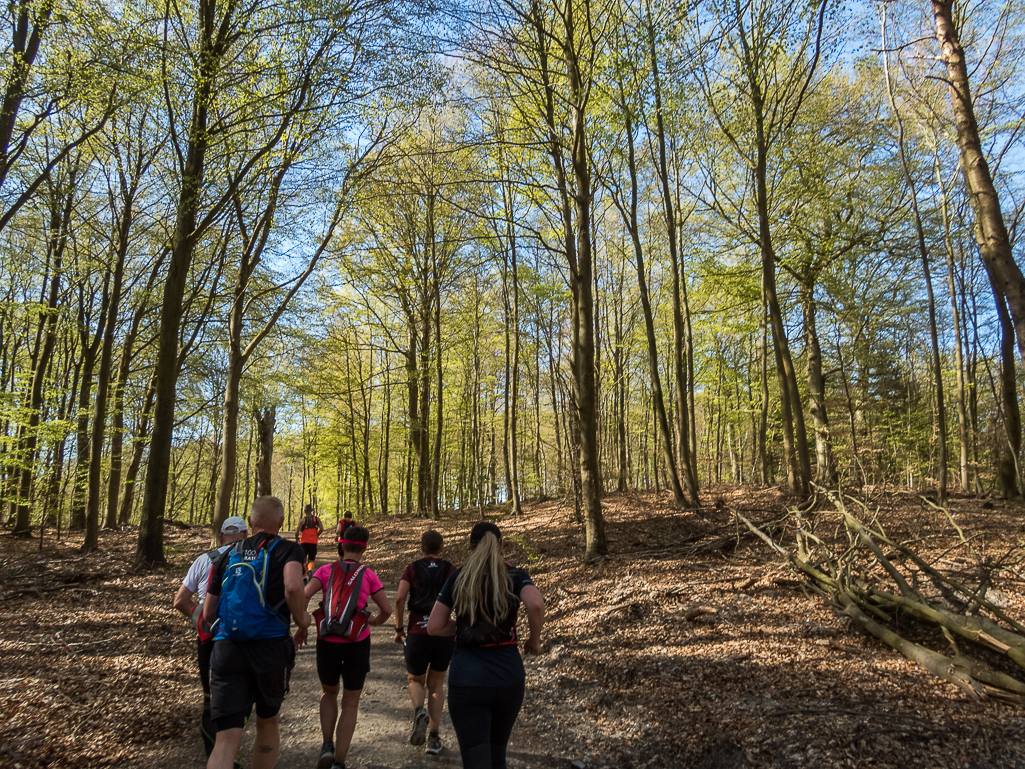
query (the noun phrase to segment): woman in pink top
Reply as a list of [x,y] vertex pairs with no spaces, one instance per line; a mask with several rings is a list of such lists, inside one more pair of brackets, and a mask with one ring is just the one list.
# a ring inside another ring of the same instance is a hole
[[[315,593],[323,591],[326,605],[332,582],[332,572],[338,573],[347,580],[351,578],[361,580],[356,605],[355,627],[363,627],[351,638],[326,633],[328,622],[317,621],[317,670],[322,686],[320,713],[323,741],[318,769],[345,769],[345,760],[355,728],[359,701],[370,666],[370,626],[381,626],[393,612],[384,591],[383,584],[373,570],[360,565],[370,537],[366,528],[355,526],[348,528],[338,546],[340,561],[320,567],[304,588],[307,603]],[[368,598],[379,607],[379,612],[365,621],[359,614],[367,615]],[[294,636],[298,646],[306,641],[306,631],[301,630]],[[343,687],[340,719],[338,712],[339,680]],[[345,630],[353,626],[346,622]]]

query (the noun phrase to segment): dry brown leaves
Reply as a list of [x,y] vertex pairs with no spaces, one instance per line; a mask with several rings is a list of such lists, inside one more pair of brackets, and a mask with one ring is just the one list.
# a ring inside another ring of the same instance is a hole
[[[816,596],[806,595],[781,560],[734,522],[730,506],[753,519],[770,520],[784,508],[776,492],[724,488],[705,491],[710,504],[698,512],[675,512],[666,498],[651,494],[613,495],[604,502],[611,556],[591,565],[581,562],[582,536],[571,509],[555,501],[525,505],[523,517],[490,516],[504,528],[509,559],[528,568],[547,601],[544,654],[527,662],[529,694],[511,754],[559,756],[592,767],[895,767],[1025,767],[1025,711],[996,703],[969,701],[956,689],[931,677],[860,631]],[[73,541],[37,552],[37,544],[0,538],[0,765],[14,767],[131,766],[136,749],[194,733],[199,701],[192,642],[185,621],[170,608],[173,595],[188,563],[207,546],[203,531],[167,530],[169,568],[144,575],[128,569],[136,532],[104,533],[102,553],[81,557]],[[990,586],[1016,617],[1025,618],[1019,508],[965,498],[950,503],[955,520],[973,540],[974,555],[965,558],[947,518],[907,494],[872,501],[891,538],[919,541],[918,554],[969,581],[987,571]],[[465,551],[465,533],[478,516],[463,512],[431,524],[402,516],[371,521],[372,542],[367,560],[387,584],[395,584],[404,565],[417,554],[420,533],[430,524],[447,535],[448,557],[458,563]]]

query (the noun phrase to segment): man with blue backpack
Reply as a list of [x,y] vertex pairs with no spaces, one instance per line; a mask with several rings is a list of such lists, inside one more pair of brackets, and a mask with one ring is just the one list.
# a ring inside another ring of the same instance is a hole
[[279,751],[278,711],[284,699],[295,658],[295,645],[289,632],[293,616],[302,631],[312,623],[312,617],[306,610],[303,586],[304,554],[299,545],[277,535],[284,523],[284,508],[278,497],[266,496],[254,500],[249,518],[250,535],[219,556],[208,586],[203,618],[209,623],[218,622],[210,666],[211,712],[217,731],[215,746],[207,764],[208,769],[232,769],[234,757],[241,743],[243,729],[255,703],[257,735],[253,749],[253,769],[272,769]]
[[233,543],[248,536],[247,525],[242,518],[234,516],[226,519],[221,526],[218,547],[202,554],[191,565],[174,599],[174,607],[190,620],[197,633],[197,657],[204,700],[200,729],[206,755],[211,755],[215,739],[215,730],[210,713],[210,697],[209,668],[216,630],[203,621],[203,607],[210,576],[217,560]]

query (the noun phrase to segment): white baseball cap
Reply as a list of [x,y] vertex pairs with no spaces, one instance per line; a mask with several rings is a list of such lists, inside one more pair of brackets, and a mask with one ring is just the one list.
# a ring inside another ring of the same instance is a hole
[[246,522],[243,518],[237,516],[233,516],[226,519],[223,523],[220,530],[222,534],[230,534],[237,533],[241,531],[248,531],[248,526]]

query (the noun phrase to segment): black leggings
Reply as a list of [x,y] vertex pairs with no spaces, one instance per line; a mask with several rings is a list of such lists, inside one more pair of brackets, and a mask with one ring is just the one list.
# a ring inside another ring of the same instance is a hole
[[521,681],[513,686],[499,687],[449,686],[448,697],[449,711],[459,744],[464,769],[506,769],[506,750],[509,739],[524,698],[525,682]]

